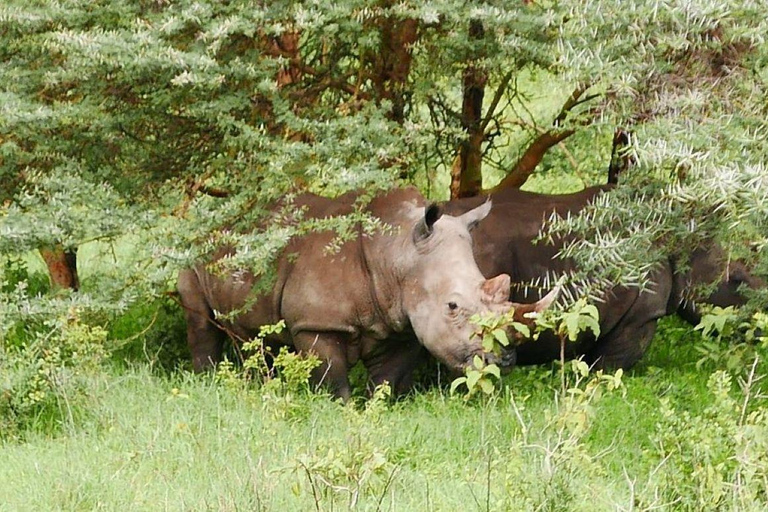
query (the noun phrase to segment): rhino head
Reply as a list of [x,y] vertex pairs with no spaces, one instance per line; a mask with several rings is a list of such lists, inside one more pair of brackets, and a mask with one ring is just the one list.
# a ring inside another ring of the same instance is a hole
[[459,216],[442,215],[437,205],[425,207],[423,216],[413,227],[411,240],[417,257],[404,281],[403,292],[403,305],[404,311],[419,341],[430,353],[454,371],[459,372],[472,362],[475,355],[479,355],[487,361],[509,365],[514,363],[514,358],[505,357],[503,361],[483,352],[481,342],[470,319],[475,314],[489,312],[504,313],[513,307],[520,308],[520,315],[530,310],[541,310],[549,303],[544,299],[537,304],[520,305],[509,302],[510,278],[506,273],[485,280],[474,259],[470,231],[491,211],[491,201]]
[[[736,260],[729,260],[721,246],[713,242],[706,247],[697,249],[692,253],[689,263],[690,268],[687,272],[676,274],[672,298],[677,304],[677,313],[689,323],[698,324],[702,318],[696,307],[697,301],[721,307],[744,305],[747,300],[742,292],[744,288],[758,289],[764,287],[765,283],[759,278],[751,274],[748,268],[743,262]],[[702,294],[699,288],[716,283],[714,290],[709,293]]]

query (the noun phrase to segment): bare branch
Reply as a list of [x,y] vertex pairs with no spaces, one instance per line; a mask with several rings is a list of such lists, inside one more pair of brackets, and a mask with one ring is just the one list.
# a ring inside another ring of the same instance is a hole
[[481,122],[481,130],[485,131],[493,118],[498,105],[504,94],[512,78],[513,73],[509,72],[502,78],[501,82],[497,88],[494,95],[485,117]]
[[560,128],[574,108],[599,96],[596,94],[581,98],[591,85],[590,83],[582,83],[577,86],[563,105],[559,113],[552,123],[553,128],[539,133],[531,143],[506,177],[495,187],[487,192],[495,192],[507,188],[520,188],[536,168],[550,148],[561,143],[576,131],[572,128],[564,129]]

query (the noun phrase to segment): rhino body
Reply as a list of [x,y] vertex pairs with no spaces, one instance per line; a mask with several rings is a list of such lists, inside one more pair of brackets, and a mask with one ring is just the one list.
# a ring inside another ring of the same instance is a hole
[[[691,255],[688,272],[678,272],[675,260],[664,261],[652,276],[653,286],[642,292],[632,287],[615,287],[607,292],[603,303],[596,304],[600,314],[600,334],[597,338],[589,332],[583,333],[577,341],[566,345],[566,358],[583,357],[586,361],[599,367],[628,368],[634,365],[645,353],[654,334],[658,320],[664,316],[677,313],[690,323],[698,323],[699,317],[692,300],[683,300],[695,285],[719,282],[716,292],[702,301],[718,306],[741,305],[746,300],[738,291],[742,284],[755,288],[764,284],[752,275],[743,264],[735,261],[727,262],[723,250],[715,244],[697,250]],[[613,188],[607,185],[592,187],[573,194],[554,195],[540,194],[511,189],[493,194],[494,209],[473,234],[475,258],[482,272],[486,275],[504,272],[510,275],[514,283],[528,283],[544,276],[563,273],[574,268],[573,260],[555,258],[563,243],[532,243],[553,211],[561,215],[576,214],[598,195]],[[517,364],[538,364],[560,358],[560,341],[552,332],[543,332],[538,339],[517,346]],[[445,206],[447,213],[460,214],[486,198],[471,198],[448,202]],[[524,302],[536,297],[537,291],[526,291],[516,286],[512,288],[511,300]]]
[[[255,338],[261,326],[284,320],[287,328],[282,335],[266,340],[271,345],[290,345],[300,352],[317,354],[322,363],[313,376],[314,382],[326,384],[338,397],[349,398],[348,368],[362,359],[373,385],[388,381],[396,393],[409,389],[412,372],[427,351],[457,373],[483,350],[468,319],[473,313],[508,310],[509,276],[501,275],[486,281],[473,259],[470,230],[489,213],[490,202],[468,209],[459,216],[442,216],[435,206],[425,207],[425,199],[413,188],[395,190],[372,200],[365,209],[395,229],[387,233],[363,234],[361,229],[356,239],[343,244],[337,253],[327,249],[335,234],[331,232],[317,232],[294,238],[278,258],[277,277],[271,289],[247,303],[249,307],[232,321],[216,320],[213,311],[225,313],[242,308],[258,279],[248,271],[226,276],[213,275],[203,264],[180,272],[178,287],[187,318],[189,344],[196,371],[220,361],[225,333],[241,341]],[[308,194],[299,196],[294,203],[305,210],[305,218],[325,218],[351,213],[357,194],[351,193],[334,200]]]

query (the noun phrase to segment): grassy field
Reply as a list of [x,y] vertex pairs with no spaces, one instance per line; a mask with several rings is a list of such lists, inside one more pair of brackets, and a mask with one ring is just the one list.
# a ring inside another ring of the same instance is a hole
[[[568,372],[570,391],[561,393],[558,367],[516,368],[497,396],[467,401],[435,386],[394,402],[381,397],[345,406],[305,390],[247,385],[229,370],[215,376],[163,370],[151,349],[161,336],[178,336],[178,325],[169,330],[156,327],[130,342],[144,348],[106,359],[90,369],[83,367],[69,375],[81,385],[58,388],[56,407],[65,411],[55,425],[31,424],[14,438],[6,438],[0,446],[0,510],[654,510],[762,510],[766,496],[766,423],[759,383],[750,385],[748,401],[735,380],[749,370],[749,363],[729,381],[715,360],[697,368],[699,336],[674,319],[664,323],[648,357],[613,390],[609,380]],[[151,305],[112,325],[111,338],[132,328],[140,332]]]

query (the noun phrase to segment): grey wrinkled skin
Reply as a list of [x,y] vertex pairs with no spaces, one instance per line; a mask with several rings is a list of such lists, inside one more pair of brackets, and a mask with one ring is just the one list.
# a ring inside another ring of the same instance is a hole
[[[746,301],[739,289],[743,286],[754,288],[765,286],[762,281],[751,274],[741,262],[727,260],[721,247],[713,243],[695,251],[690,258],[688,271],[679,271],[674,260],[666,261],[651,278],[656,285],[641,293],[636,288],[616,287],[608,291],[604,303],[595,304],[599,310],[601,332],[598,338],[588,332],[566,346],[566,357],[581,357],[598,367],[629,368],[639,361],[650,344],[659,318],[676,313],[691,323],[697,323],[699,319],[694,302],[699,301],[721,306],[740,305]],[[575,194],[551,195],[539,194],[510,189],[492,195],[495,207],[482,224],[473,232],[475,259],[484,275],[509,274],[514,283],[528,283],[549,274],[565,272],[575,267],[573,261],[554,258],[563,244],[532,244],[546,220],[554,210],[561,216],[577,213],[597,195],[613,188],[609,186],[590,187]],[[538,364],[560,358],[559,339],[552,332],[545,332],[536,340],[523,343],[516,348],[517,364]],[[472,198],[448,202],[444,206],[446,213],[459,214],[486,198]],[[697,286],[718,281],[717,289],[708,297],[690,297]],[[523,291],[514,287],[510,299],[523,302],[537,299],[536,291],[526,297]]]
[[[269,346],[290,345],[300,352],[317,354],[322,363],[313,376],[314,383],[327,385],[338,397],[350,398],[347,369],[361,359],[368,370],[372,385],[388,381],[396,393],[410,388],[412,371],[423,358],[424,348],[454,371],[461,371],[474,354],[482,353],[480,342],[468,320],[472,314],[508,308],[509,276],[501,275],[486,280],[473,259],[470,231],[491,211],[490,202],[472,208],[455,217],[441,214],[435,207],[425,208],[425,199],[413,188],[395,190],[374,199],[366,210],[394,228],[390,234],[359,235],[356,239],[343,244],[339,252],[330,253],[326,250],[334,235],[330,232],[313,233],[293,239],[279,258],[276,282],[270,291],[258,297],[251,307],[231,321],[214,321],[213,310],[226,313],[242,307],[258,278],[245,271],[236,276],[214,276],[202,265],[180,272],[178,287],[187,318],[189,344],[196,371],[221,361],[224,332],[242,341],[255,337],[260,326],[284,320],[288,331],[267,340]],[[333,200],[309,194],[299,196],[294,203],[307,209],[305,217],[323,218],[351,213],[356,194],[352,193]]]

